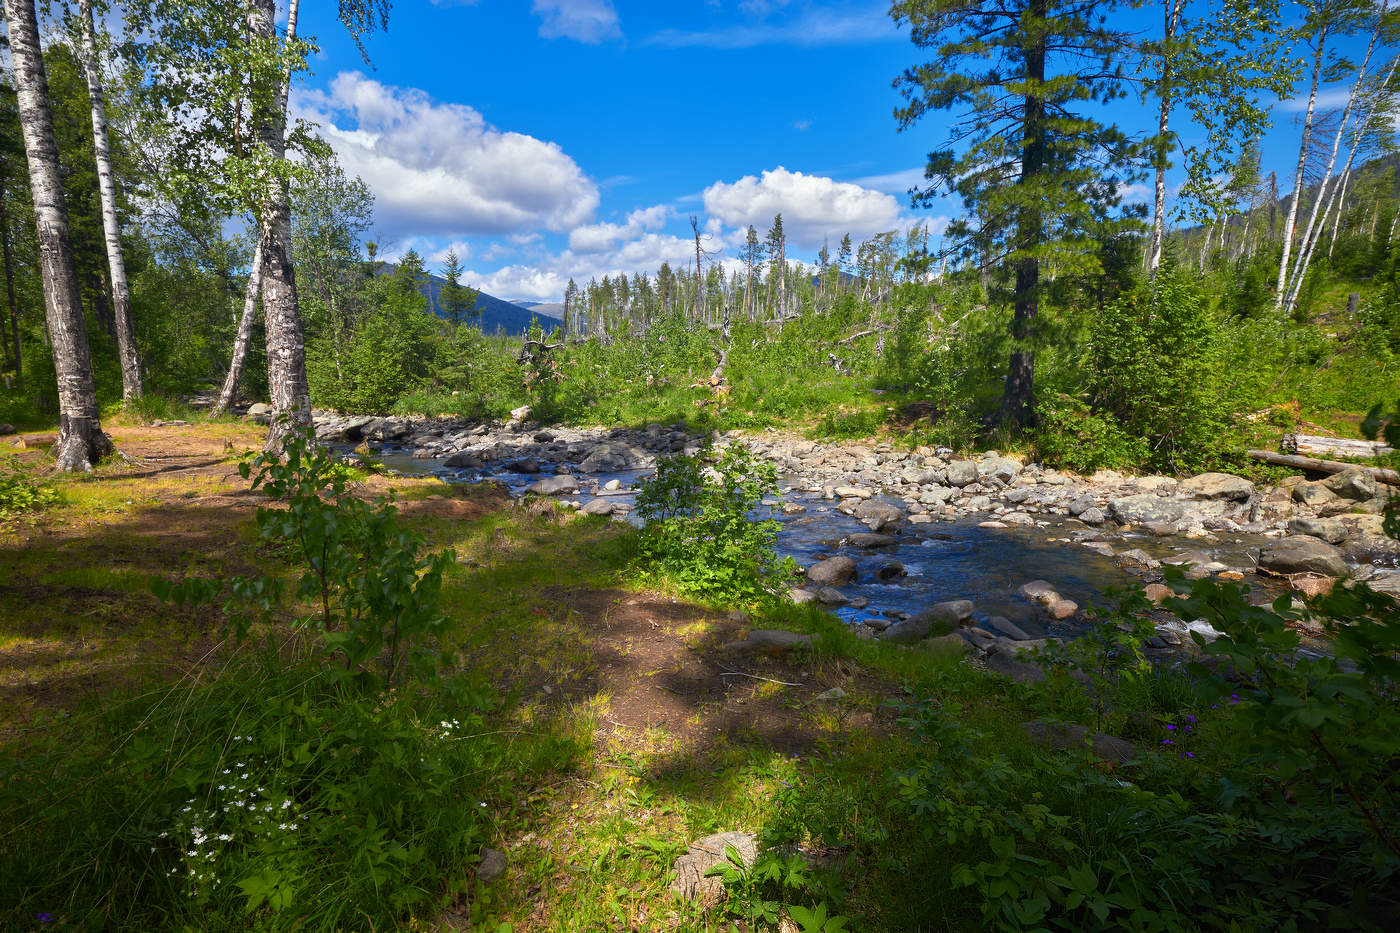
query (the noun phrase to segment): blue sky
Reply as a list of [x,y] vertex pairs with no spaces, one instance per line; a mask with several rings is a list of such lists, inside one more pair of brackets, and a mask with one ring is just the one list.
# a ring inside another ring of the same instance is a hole
[[[809,260],[824,239],[855,238],[928,220],[936,231],[957,206],[911,211],[905,191],[920,178],[924,156],[947,136],[946,115],[929,116],[912,131],[898,134],[891,111],[900,100],[890,81],[920,55],[887,17],[888,3],[863,0],[700,0],[686,3],[621,0],[398,0],[387,31],[367,40],[372,66],[364,64],[327,3],[302,4],[300,31],[320,41],[312,75],[294,92],[293,109],[319,123],[349,172],[362,176],[377,196],[375,237],[391,257],[413,246],[435,266],[450,245],[463,257],[471,283],[504,298],[558,299],[566,281],[693,261],[688,217],[698,215],[710,248],[731,261],[747,223],[765,231],[775,212],[782,211],[795,259]],[[1266,166],[1287,175],[1296,156],[1296,128],[1286,102],[1266,143]],[[1115,117],[1133,131],[1147,126],[1154,113],[1134,100],[1115,105]],[[1133,14],[1145,31],[1157,23],[1155,14]]]

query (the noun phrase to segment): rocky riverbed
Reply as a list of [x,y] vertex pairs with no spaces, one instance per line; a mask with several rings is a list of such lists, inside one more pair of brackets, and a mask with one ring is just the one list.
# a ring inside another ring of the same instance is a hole
[[[1276,487],[1258,487],[1242,477],[1213,473],[1182,479],[1100,472],[1086,478],[988,451],[974,457],[957,457],[951,450],[817,442],[770,431],[716,434],[716,444],[743,442],[775,463],[783,478],[783,496],[772,502],[783,524],[778,546],[805,566],[806,581],[789,592],[796,602],[821,602],[864,636],[908,644],[948,642],[945,631],[993,663],[999,653],[1011,673],[1012,649],[1082,630],[1083,607],[1101,601],[1104,588],[1133,581],[1149,583],[1149,596],[1160,599],[1163,563],[1191,564],[1190,574],[1246,581],[1270,597],[1285,589],[1313,595],[1349,577],[1400,597],[1399,545],[1381,531],[1385,489],[1358,469],[1314,483],[1295,476]],[[587,513],[625,518],[631,511],[632,485],[664,455],[699,450],[703,438],[683,425],[651,425],[643,429],[541,428],[522,410],[504,424],[315,414],[318,437],[350,448],[365,443],[396,469],[437,474],[448,482],[504,481],[516,494],[554,497]],[[1188,642],[1186,628],[1163,617],[1153,648],[1167,653]]]

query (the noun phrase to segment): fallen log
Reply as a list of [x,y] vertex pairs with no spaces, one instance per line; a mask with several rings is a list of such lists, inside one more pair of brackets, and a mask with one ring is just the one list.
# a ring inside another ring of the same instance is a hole
[[1286,453],[1328,457],[1339,457],[1372,458],[1393,453],[1393,449],[1380,442],[1343,438],[1326,437],[1293,433],[1284,436],[1281,443],[1282,450]]
[[1294,455],[1281,454],[1270,451],[1256,450],[1248,450],[1247,454],[1250,458],[1266,462],[1308,471],[1330,474],[1337,474],[1350,469],[1359,469],[1370,475],[1379,482],[1394,486],[1400,486],[1400,473],[1394,470],[1359,466],[1355,464]]

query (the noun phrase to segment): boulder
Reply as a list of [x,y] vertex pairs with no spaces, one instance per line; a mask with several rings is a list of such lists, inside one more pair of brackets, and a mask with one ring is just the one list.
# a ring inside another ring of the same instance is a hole
[[13,425],[6,423],[0,423],[0,436],[10,435],[15,433],[15,428]]
[[922,650],[926,650],[938,654],[947,654],[964,655],[973,650],[973,646],[964,638],[955,633],[932,637],[921,642],[919,646]]
[[973,604],[968,600],[955,600],[939,603],[886,629],[882,634],[882,638],[894,643],[911,644],[933,635],[946,633],[971,619]]
[[849,583],[857,577],[857,569],[855,563],[850,558],[843,556],[836,556],[818,562],[807,569],[807,578],[813,583],[819,586],[840,586]]
[[1080,521],[1091,526],[1097,526],[1101,525],[1106,521],[1106,517],[1101,509],[1094,507],[1089,507],[1081,512],[1078,517]]
[[1140,494],[1113,499],[1109,505],[1110,512],[1117,521],[1124,524],[1146,524],[1156,522],[1168,522],[1173,523],[1181,521],[1185,515],[1185,508],[1181,503],[1174,500],[1159,497],[1154,494]]
[[863,500],[869,499],[875,494],[872,490],[860,487],[843,485],[833,488],[833,494],[839,498],[857,498]]
[[1241,477],[1230,474],[1210,472],[1191,477],[1181,482],[1179,486],[1180,491],[1188,497],[1194,499],[1220,499],[1232,501],[1247,501],[1253,496],[1255,489],[1254,484]]
[[752,868],[758,853],[757,837],[748,833],[732,831],[707,836],[690,843],[685,853],[678,858],[673,867],[673,877],[670,890],[685,900],[698,902],[706,909],[713,908],[724,902],[726,895],[723,881],[719,876],[710,874],[711,869],[729,863],[728,852],[732,850],[744,868]]
[[1295,517],[1288,522],[1287,529],[1292,534],[1314,537],[1331,544],[1337,544],[1345,541],[1349,533],[1349,529],[1346,523],[1336,519],[1312,519],[1304,517]]
[[530,416],[531,412],[530,406],[526,405],[510,411],[510,422],[515,423],[522,422]]
[[585,473],[602,473],[617,472],[638,467],[642,462],[642,458],[626,444],[618,443],[605,443],[598,446],[584,458],[578,469]]
[[977,481],[979,477],[978,463],[965,460],[952,462],[948,467],[946,481],[949,485],[957,487],[964,487]]
[[1333,577],[1346,576],[1348,567],[1340,551],[1321,539],[1304,535],[1295,535],[1280,540],[1267,546],[1261,550],[1259,565],[1261,569],[1280,575],[1310,573]]
[[897,507],[888,503],[876,500],[867,500],[860,503],[855,507],[852,513],[855,517],[864,520],[873,520],[883,525],[901,521],[904,517],[903,511]]
[[818,590],[816,594],[818,601],[825,605],[845,605],[850,601],[848,597],[833,587],[823,587]]
[[876,576],[880,581],[887,582],[904,577],[907,573],[906,569],[901,562],[892,560],[882,563],[876,572]]
[[470,450],[462,450],[453,454],[444,461],[444,466],[450,468],[478,468],[483,464],[477,452]]
[[573,475],[565,474],[543,478],[527,486],[526,492],[538,495],[559,495],[576,492],[579,488],[577,479]]
[[1008,651],[998,651],[988,655],[984,662],[989,671],[1022,684],[1033,684],[1041,682],[1046,678],[1046,674],[1040,667],[1017,660]]
[[976,465],[980,477],[989,477],[997,480],[1004,484],[1008,484],[1018,476],[1022,469],[1021,465],[1017,462],[1008,458],[987,458]]
[[991,616],[986,619],[986,625],[1000,634],[1017,641],[1027,641],[1031,638],[1026,632],[1004,617],[1000,616]]
[[1303,482],[1292,487],[1292,495],[1295,500],[1310,507],[1317,508],[1335,501],[1339,496],[1322,482]]
[[803,588],[793,588],[788,591],[788,597],[794,604],[803,605],[814,602],[817,598],[815,593],[811,590]]
[[1086,727],[1079,725],[1063,725],[1038,721],[1024,723],[1022,727],[1035,743],[1057,750],[1072,750],[1088,748],[1095,756],[1107,762],[1121,764],[1136,758],[1140,753],[1136,746],[1125,740],[1102,733],[1089,733]]
[[868,533],[854,533],[847,538],[847,543],[855,547],[869,549],[888,547],[898,544],[898,538],[892,535]]
[[1046,606],[1046,608],[1051,617],[1057,620],[1063,620],[1072,617],[1079,609],[1078,604],[1072,600],[1061,598]]
[[784,630],[771,630],[760,629],[749,632],[746,638],[724,644],[724,650],[750,653],[757,652],[776,655],[785,654],[797,647],[810,647],[814,641],[812,636]]
[[1052,584],[1044,580],[1035,580],[1022,585],[1019,589],[1021,595],[1035,602],[1048,606],[1061,598]]
[[1335,475],[1324,481],[1324,485],[1337,495],[1345,499],[1356,501],[1364,501],[1377,497],[1379,493],[1378,484],[1371,473],[1359,468],[1352,468]]
[[477,866],[476,875],[477,880],[488,882],[494,880],[505,873],[508,863],[507,856],[501,851],[484,847],[481,851],[481,860]]
[[581,511],[583,514],[597,516],[608,516],[613,514],[615,504],[607,499],[596,498],[591,500],[582,507]]
[[273,411],[273,407],[269,404],[260,402],[254,404],[249,407],[246,413],[246,419],[262,424],[266,424],[270,423]]

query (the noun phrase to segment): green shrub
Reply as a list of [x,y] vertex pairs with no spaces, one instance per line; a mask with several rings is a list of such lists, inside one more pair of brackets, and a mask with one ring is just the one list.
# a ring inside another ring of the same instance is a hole
[[60,493],[50,484],[32,478],[13,457],[0,457],[0,519],[11,518],[21,514],[40,510],[58,502]]
[[1081,473],[1090,473],[1099,469],[1124,469],[1143,463],[1148,457],[1147,443],[1141,439],[1131,437],[1113,416],[1093,412],[1083,401],[1064,395],[1040,400],[1037,406],[1038,423],[1033,439],[1038,455],[1046,462]]
[[777,493],[776,466],[735,443],[715,458],[710,448],[693,455],[676,455],[659,461],[654,475],[638,483],[637,513],[646,523],[641,536],[643,554],[651,569],[665,576],[685,592],[721,602],[738,603],[767,597],[792,575],[792,559],[778,559],[774,548],[779,523],[773,518],[753,520],[749,514],[760,507],[763,496]]

